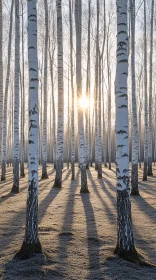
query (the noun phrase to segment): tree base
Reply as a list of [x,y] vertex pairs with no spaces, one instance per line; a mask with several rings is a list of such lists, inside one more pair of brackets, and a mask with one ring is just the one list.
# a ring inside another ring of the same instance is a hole
[[19,187],[18,187],[15,185],[14,184],[11,190],[11,193],[18,194],[19,192]]
[[87,189],[81,188],[80,191],[80,193],[89,193],[89,190]]
[[122,249],[117,245],[115,249],[114,250],[114,254],[116,254],[125,260],[131,262],[136,263],[140,263],[140,259],[138,254],[135,248],[130,251],[124,250]]
[[107,163],[104,163],[104,167],[107,167]]
[[25,174],[20,174],[20,177],[23,178],[25,177]]
[[61,188],[62,186],[62,182],[59,180],[55,179],[55,181],[53,187],[54,188]]
[[143,176],[143,181],[147,181],[147,177],[145,176]]
[[131,190],[131,195],[134,196],[140,196],[139,191],[140,190]]
[[89,169],[89,164],[87,164],[86,167],[86,169]]
[[2,176],[1,177],[1,181],[5,181],[6,179],[6,177]]
[[49,174],[46,173],[42,174],[41,179],[49,179],[48,175]]
[[153,176],[153,173],[152,172],[148,172],[148,176]]
[[97,178],[100,179],[102,179],[102,175],[100,174],[98,174]]
[[71,177],[72,182],[74,179],[75,181],[75,177]]
[[95,169],[97,172],[98,168],[98,163],[96,161],[95,165]]
[[24,241],[21,248],[19,252],[17,252],[14,258],[17,258],[21,260],[28,259],[32,257],[33,257],[33,256],[36,252],[36,254],[40,254],[42,253],[42,249],[39,239],[38,242],[34,244],[28,243],[27,243]]

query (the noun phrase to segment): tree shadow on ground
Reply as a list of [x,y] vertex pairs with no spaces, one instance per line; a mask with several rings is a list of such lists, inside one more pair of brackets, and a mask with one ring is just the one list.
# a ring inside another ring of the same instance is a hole
[[[58,259],[57,271],[61,271],[64,274],[66,274],[66,271],[71,269],[72,271],[72,268],[69,269],[69,264],[68,259],[70,255],[70,248],[73,247],[73,240],[75,237],[74,232],[72,228],[73,223],[74,207],[75,194],[78,187],[78,179],[80,172],[80,170],[78,170],[75,180],[71,181],[70,185],[68,189],[68,195],[66,207],[64,213],[63,223],[59,237],[57,249],[57,256],[58,254],[57,261]],[[68,171],[68,172],[66,176],[70,177],[69,176],[71,172],[72,171]]]
[[[100,193],[98,187],[95,182],[90,171],[88,171],[88,178],[90,181],[92,185],[94,191],[97,196],[102,203],[104,209],[108,215],[109,217],[113,217],[109,220],[110,222],[110,223],[116,226],[116,223],[113,221],[117,218],[116,217],[114,213],[108,205],[108,203],[107,199],[104,199],[102,198]],[[103,189],[103,190],[107,195],[111,202],[111,204],[114,208],[115,204],[115,199],[106,188],[103,181],[102,180],[98,180],[98,184],[99,182]]]
[[65,169],[64,172],[67,171],[67,173],[65,177],[63,178],[62,182],[66,181],[66,179],[67,181],[71,173],[71,169]]
[[[52,268],[47,271],[47,269],[46,269],[48,265],[53,265],[53,261],[49,258],[47,254],[33,254],[35,255],[31,258],[26,260],[13,259],[9,261],[8,262],[5,266],[4,270],[0,271],[0,279],[6,280],[19,279],[25,280],[28,279],[32,280],[43,279],[47,279],[48,274],[50,274],[50,276],[48,279],[62,279],[60,274],[58,273],[53,269]],[[55,278],[55,276],[58,276],[58,278]]]
[[89,280],[103,279],[102,278],[102,273],[100,269],[100,240],[98,236],[95,219],[94,213],[90,199],[90,195],[89,193],[85,194],[82,193],[81,196],[82,201],[86,217],[87,233],[87,244],[88,248],[89,264],[88,271],[89,269],[89,274],[87,278]]
[[142,196],[136,196],[138,197],[133,196],[132,199],[132,201],[136,203],[139,207],[139,208],[144,214],[145,215],[146,215],[148,219],[150,219],[152,223],[155,223],[156,219],[156,209],[155,207],[150,205]]
[[39,210],[39,221],[40,223],[43,218],[48,207],[56,197],[59,193],[61,190],[58,188],[52,188],[46,196],[41,202],[39,205],[38,210],[39,208],[38,212]]

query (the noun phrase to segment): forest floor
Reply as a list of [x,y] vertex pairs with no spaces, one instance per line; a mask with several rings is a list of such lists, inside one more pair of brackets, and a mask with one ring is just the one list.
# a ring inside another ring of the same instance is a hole
[[[88,183],[90,194],[80,194],[80,172],[76,167],[76,180],[71,182],[71,170],[63,169],[63,185],[61,190],[52,188],[55,176],[55,172],[49,163],[48,168],[49,179],[39,181],[39,236],[43,250],[43,254],[36,255],[31,259],[21,261],[13,258],[15,254],[20,248],[24,239],[25,219],[27,188],[27,171],[26,177],[20,179],[20,193],[16,195],[11,195],[10,192],[12,185],[12,168],[7,168],[7,179],[5,183],[0,182],[0,279],[15,280],[23,280],[27,279],[32,280],[60,280],[64,279],[69,280],[133,280],[156,280],[156,267],[141,266],[125,261],[112,253],[116,245],[116,237],[117,233],[116,224],[116,177],[114,164],[111,171],[107,168],[103,168],[103,179],[97,180],[97,173],[92,167],[88,171]],[[132,213],[135,244],[138,251],[143,257],[146,262],[156,265],[156,166],[154,166],[154,176],[148,178],[148,181],[142,183],[142,169],[139,169],[139,179],[140,197],[131,197],[132,205]],[[41,166],[39,170],[41,176]]]

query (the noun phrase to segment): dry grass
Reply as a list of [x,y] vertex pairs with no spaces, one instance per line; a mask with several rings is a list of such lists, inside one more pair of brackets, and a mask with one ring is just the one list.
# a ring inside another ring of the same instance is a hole
[[[156,267],[139,266],[125,261],[112,254],[116,244],[116,191],[115,166],[110,172],[107,168],[103,168],[103,178],[98,181],[96,171],[92,168],[88,171],[88,182],[90,194],[80,194],[80,175],[78,169],[76,169],[76,181],[71,181],[71,170],[64,170],[63,175],[63,186],[61,190],[52,188],[55,174],[49,164],[48,170],[49,180],[40,180],[39,185],[39,237],[45,254],[32,257],[32,259],[23,261],[13,260],[14,255],[20,248],[24,237],[25,215],[25,211],[27,191],[27,175],[24,179],[20,179],[20,193],[16,195],[10,195],[10,191],[12,186],[12,168],[7,168],[7,181],[0,184],[0,215],[1,219],[0,226],[0,279],[15,280],[19,279],[26,280],[24,279],[36,280],[40,279],[59,280],[63,279],[74,280],[83,280],[87,279],[92,280],[127,280],[137,279],[140,280],[156,280]],[[156,173],[156,169],[154,166],[154,176],[149,178],[147,182],[142,182],[142,170],[139,170],[140,181],[139,185],[140,189],[140,197],[132,197],[132,211],[135,242],[138,251],[143,255],[143,259],[151,263],[156,264]]]

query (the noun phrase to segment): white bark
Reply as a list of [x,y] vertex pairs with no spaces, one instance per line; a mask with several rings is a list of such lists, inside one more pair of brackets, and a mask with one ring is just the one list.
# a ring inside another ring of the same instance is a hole
[[111,120],[112,116],[111,115],[111,73],[110,75],[108,89],[108,157],[109,165],[109,169],[111,169],[111,144],[112,140],[111,137],[112,139],[111,134],[112,127]]
[[154,5],[154,0],[152,0],[151,7],[151,26],[150,43],[150,61],[149,68],[150,66],[149,75],[149,128],[148,137],[149,135],[148,142],[148,174],[149,176],[153,175],[152,168],[152,155],[153,157],[152,150],[152,136],[153,138],[152,131],[152,94],[153,76],[153,23]]
[[144,162],[143,179],[144,181],[147,180],[147,174],[148,156],[148,121],[147,104],[147,47],[146,30],[146,0],[144,0]]
[[29,0],[28,3],[28,49],[29,71],[29,127],[28,162],[28,190],[27,205],[26,220],[25,243],[29,245],[38,243],[38,158],[39,154],[38,149],[38,126],[39,122],[38,107],[38,68],[37,45],[37,21],[36,0]]
[[22,7],[22,63],[21,86],[21,132],[20,147],[21,145],[20,152],[20,158],[21,156],[20,163],[20,173],[21,177],[23,177],[25,176],[24,171],[24,147],[25,139],[24,135],[25,131],[25,78],[24,55],[24,25],[23,12],[24,14],[23,7],[23,3],[21,3]]
[[101,60],[99,56],[99,87],[98,104],[98,179],[101,179],[102,177],[102,147],[101,130]]
[[131,191],[131,194],[136,195],[140,194],[139,193],[138,186],[138,153],[139,149],[138,142],[138,130],[137,115],[136,96],[136,90],[135,71],[135,0],[130,0],[130,7],[131,27],[131,79],[132,99],[132,161],[131,180],[132,187]]
[[127,1],[123,0],[117,0],[117,57],[116,80],[116,158],[117,190],[117,214],[118,235],[117,246],[115,252],[125,259],[133,258],[137,258],[137,254],[134,247],[134,243],[132,227],[131,214],[131,206],[129,192],[129,148],[128,125],[128,103],[127,86],[128,64],[128,45],[127,22]]
[[44,55],[44,90],[43,94],[44,102],[43,121],[42,145],[42,179],[46,179],[48,178],[47,169],[47,69],[48,65],[47,61],[48,47],[48,11],[47,0],[44,0],[45,18],[45,36]]
[[117,27],[117,58],[116,81],[116,154],[117,176],[117,190],[121,191],[125,190],[129,191],[129,153],[128,120],[128,108],[127,83],[128,67],[127,44],[127,0],[124,5],[123,0],[117,0],[117,13],[118,17],[117,22],[118,26]]
[[[82,96],[82,83],[81,64],[81,39],[82,19],[82,13],[81,0],[76,0],[75,3],[75,15],[76,35],[76,74],[77,92],[77,96],[79,100]],[[87,180],[86,167],[86,153],[85,148],[84,129],[84,119],[83,112],[81,108],[78,108],[78,124],[79,144],[79,158],[81,174],[81,188],[80,192],[88,192]]]
[[[2,155],[2,174],[1,179],[2,181],[6,179],[6,146],[7,128],[7,116],[8,108],[7,110],[8,104],[8,90],[9,86],[10,70],[10,65],[11,59],[10,61],[11,55],[11,48],[12,32],[13,14],[13,12],[14,0],[12,0],[10,15],[10,23],[9,32],[8,49],[8,59],[6,76],[5,89],[4,100],[3,117],[3,139],[2,144],[3,142]],[[11,126],[12,128],[13,130],[13,126]]]
[[94,101],[95,107],[95,169],[98,170],[98,147],[99,141],[98,132],[98,93],[99,93],[98,91],[99,71],[98,72],[99,68],[99,0],[96,1],[97,9],[97,22],[96,39],[96,54],[95,71],[95,97]]
[[14,172],[13,181],[13,185],[12,192],[19,192],[19,83],[20,63],[20,27],[19,8],[19,0],[15,0],[15,67],[14,86],[14,141],[13,158]]
[[63,157],[63,152],[64,132],[64,98],[63,79],[63,43],[62,24],[62,1],[60,0],[56,0],[57,10],[57,34],[58,56],[58,117],[57,136],[57,151],[56,170],[56,175],[54,185],[54,187],[61,187],[62,185],[62,177]]
[[71,161],[72,175],[71,179],[74,180],[75,178],[75,126],[74,117],[75,109],[74,111],[75,105],[75,97],[73,79],[73,28],[72,13],[71,4],[71,0],[69,0],[69,15],[70,33],[70,74],[71,82],[72,100],[71,123]]
[[2,0],[0,0],[0,164],[2,160],[2,129],[3,113],[3,28],[2,11]]
[[91,0],[88,0],[88,34],[87,51],[87,70],[86,87],[86,98],[88,99],[89,105],[87,109],[86,107],[86,164],[87,170],[89,167],[89,155],[91,138],[90,131],[90,31],[91,13]]

